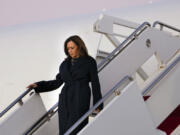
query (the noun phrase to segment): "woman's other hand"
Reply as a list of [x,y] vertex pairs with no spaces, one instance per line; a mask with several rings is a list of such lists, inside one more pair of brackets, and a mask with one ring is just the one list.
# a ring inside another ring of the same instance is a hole
[[38,86],[38,85],[34,83],[29,85],[28,84],[27,88],[31,88],[31,89],[39,87]]
[[94,110],[91,115],[93,116],[93,117],[97,115],[101,110],[97,108],[97,109]]
[[97,108],[97,110],[96,108],[93,112],[93,114],[98,114],[101,110]]

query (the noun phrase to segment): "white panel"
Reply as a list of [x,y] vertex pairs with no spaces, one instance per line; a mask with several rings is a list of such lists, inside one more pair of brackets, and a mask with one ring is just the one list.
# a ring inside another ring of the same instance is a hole
[[180,103],[180,82],[179,84],[180,76],[180,63],[178,63],[160,82],[150,91],[154,91],[151,95],[151,97],[146,101],[148,108],[152,115],[155,125],[157,126],[173,111]]
[[120,95],[121,96],[116,96],[94,119],[91,123],[90,123],[81,131],[80,131],[79,135],[112,135],[110,134],[117,135],[159,135],[153,124],[153,122],[148,111],[145,103],[137,86],[135,82],[132,82],[126,87]]
[[32,134],[35,135],[57,135],[59,132],[58,117],[58,112],[56,112],[56,114],[48,121],[44,124],[34,133]]
[[35,94],[31,96],[31,98],[24,103],[22,107],[21,107],[13,113],[5,120],[0,124],[0,134],[5,135],[21,135],[35,123],[40,117],[46,113],[46,110],[39,95]]
[[164,63],[166,63],[174,54],[180,47],[179,45],[180,43],[180,38],[173,36],[170,34],[163,31],[158,30],[154,28],[150,28],[152,29],[148,29],[148,31],[146,31],[143,35],[144,38],[150,39],[151,43],[151,48],[153,48],[157,53],[157,54]]
[[131,75],[136,72],[137,69],[148,59],[153,55],[154,51],[152,48],[147,48],[145,44],[147,39],[146,37],[142,37],[142,39],[140,35],[140,37],[134,41],[126,48],[106,66],[103,70],[99,72],[99,75],[102,93],[103,95],[114,86],[115,86],[116,83],[125,76],[127,75]]
[[[167,62],[175,53],[179,48],[180,40],[179,38],[175,37],[173,37],[163,31],[160,31],[153,28],[147,28],[145,31],[138,36],[136,40],[135,40],[127,47],[116,57],[101,71],[100,70],[99,76],[103,95],[109,90],[121,79],[125,76],[128,75],[132,76],[131,75],[136,72],[136,70],[150,58],[156,52],[162,61]],[[151,46],[149,47],[146,46],[146,41],[149,39],[151,42]]]

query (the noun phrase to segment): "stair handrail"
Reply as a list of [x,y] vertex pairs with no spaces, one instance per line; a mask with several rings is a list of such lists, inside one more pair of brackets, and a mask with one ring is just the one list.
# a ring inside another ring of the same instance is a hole
[[[67,135],[73,131],[80,123],[94,111],[98,106],[104,102],[104,100],[106,100],[109,95],[110,95],[118,88],[120,84],[128,78],[131,78],[127,76],[125,76],[120,82],[116,84],[116,86],[111,89],[111,90],[107,92],[103,98],[98,102],[85,114],[64,134]],[[173,63],[169,65],[166,69],[166,70],[163,71],[152,83],[145,88],[145,90],[143,90],[142,95],[145,96],[147,92],[148,93],[163,77],[180,61],[180,56],[176,58]],[[37,121],[35,125],[30,128],[27,133],[23,135],[28,135],[28,134],[37,124],[41,122],[44,117],[47,117],[50,113],[55,108],[58,106],[58,103],[56,103],[40,120]],[[54,115],[49,116],[51,117]]]
[[31,90],[32,92],[32,88],[27,89],[25,92],[24,92],[17,98],[9,105],[0,113],[0,118],[6,114],[11,108],[19,102],[21,104],[23,104],[22,99],[23,97],[27,95]]
[[22,135],[28,135],[33,133],[47,121],[50,119],[51,119],[52,115],[53,117],[56,112],[57,112],[58,108],[58,103],[54,104],[56,105],[52,105],[54,106],[52,107],[47,111],[49,112],[47,112],[34,124]]
[[[131,82],[132,78],[128,76],[125,76],[124,78],[120,80],[117,84],[104,95],[94,106],[90,108],[90,110],[83,115],[77,122],[72,125],[74,126],[72,126],[68,129],[64,135],[69,135],[74,129],[78,127],[79,123],[80,125],[82,121],[83,122],[90,114],[92,114],[95,109],[101,104],[111,95],[112,95],[112,93],[116,91],[117,89],[118,91],[118,89],[124,81],[129,80],[130,80]],[[119,90],[118,92],[120,92]]]
[[172,69],[174,68],[172,67],[176,67],[175,66],[180,60],[180,56],[178,56],[173,62],[173,63],[168,66],[160,75],[159,74],[157,78],[156,76],[156,79],[149,85],[143,90],[142,95],[145,96],[147,92],[148,93],[161,79],[163,79],[165,75],[167,75],[168,72]]
[[99,72],[100,71],[114,58],[116,53],[121,50],[122,46],[126,45],[127,43],[132,41],[133,40],[137,37],[137,33],[140,31],[141,32],[145,30],[141,28],[145,28],[143,27],[148,26],[150,27],[151,26],[149,22],[145,22],[143,23],[136,29],[135,30],[132,34],[127,37],[120,45],[116,48],[103,60],[102,59],[102,63],[101,61],[97,66]]
[[180,29],[177,28],[172,26],[159,21],[155,21],[153,24],[153,27],[157,27],[155,26],[159,24],[160,26],[160,30],[164,29],[163,28],[163,26],[167,27],[168,28],[174,30],[178,32],[180,32]]

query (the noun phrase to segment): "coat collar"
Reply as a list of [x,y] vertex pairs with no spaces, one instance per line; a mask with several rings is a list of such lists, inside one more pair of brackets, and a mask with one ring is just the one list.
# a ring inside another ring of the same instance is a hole
[[72,69],[71,66],[72,68],[71,62],[72,58],[68,58],[66,59],[67,69],[69,73],[74,71],[78,69],[85,64],[88,64],[88,57],[80,56],[82,57],[80,57],[76,59],[75,58],[75,62]]

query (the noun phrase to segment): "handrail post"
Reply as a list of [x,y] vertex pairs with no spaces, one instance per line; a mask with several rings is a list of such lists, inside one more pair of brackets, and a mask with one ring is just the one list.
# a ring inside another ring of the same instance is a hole
[[22,106],[22,103],[23,105],[22,98],[28,94],[32,89],[33,88],[30,88],[28,89],[23,93],[16,99],[8,106],[0,113],[0,118],[6,113],[15,105],[19,102]]
[[180,61],[180,55],[179,57],[175,59],[173,63],[171,65],[167,67],[167,69],[162,72],[152,83],[145,88],[145,90],[143,90],[142,94],[143,96],[151,90],[164,76]]
[[160,30],[164,29],[161,27],[165,27],[164,26],[175,31],[180,32],[180,29],[174,27],[167,24],[163,23],[159,21],[155,21],[153,24],[153,28],[154,26],[155,28],[158,23],[160,26]]

